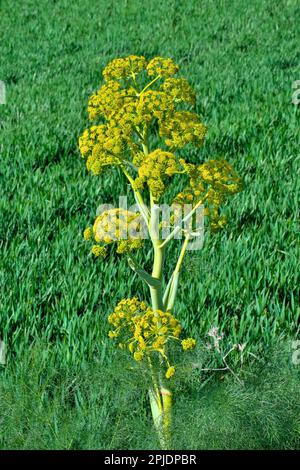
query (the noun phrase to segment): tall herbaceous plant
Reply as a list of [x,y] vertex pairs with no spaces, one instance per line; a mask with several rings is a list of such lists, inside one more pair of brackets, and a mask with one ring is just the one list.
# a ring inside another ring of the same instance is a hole
[[[224,227],[227,219],[219,212],[228,197],[242,190],[242,182],[230,164],[222,159],[214,159],[198,164],[191,163],[179,156],[181,149],[201,148],[208,130],[194,111],[196,98],[195,93],[186,79],[177,76],[179,68],[171,59],[156,57],[149,61],[142,56],[132,56],[112,60],[103,70],[104,84],[90,98],[88,104],[89,117],[95,124],[84,131],[79,141],[80,151],[86,162],[87,169],[95,176],[101,176],[117,168],[130,184],[136,201],[136,210],[128,210],[123,207],[103,210],[96,218],[93,225],[84,231],[84,238],[92,242],[91,252],[97,257],[104,258],[114,246],[117,253],[127,256],[130,268],[149,286],[149,300],[140,298],[139,293],[133,298],[122,299],[108,317],[110,327],[109,336],[120,348],[124,349],[145,368],[151,377],[149,396],[153,419],[162,448],[171,448],[171,423],[172,393],[169,387],[176,370],[171,358],[172,344],[178,343],[183,351],[191,350],[196,344],[195,339],[182,337],[182,326],[173,314],[180,270],[187,249],[197,247],[197,240],[206,229],[216,231]],[[168,247],[172,239],[181,244],[181,250],[170,279],[163,282],[164,259],[175,255]],[[144,249],[147,238],[153,250],[153,263],[152,274],[134,260],[134,251]],[[175,188],[181,183],[184,189],[174,197],[175,191],[169,190],[172,183]]]

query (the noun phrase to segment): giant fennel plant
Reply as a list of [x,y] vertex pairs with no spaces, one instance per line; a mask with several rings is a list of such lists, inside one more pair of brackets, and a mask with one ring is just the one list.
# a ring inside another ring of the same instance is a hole
[[[88,171],[97,176],[115,168],[119,169],[131,186],[138,210],[133,212],[123,208],[108,209],[99,214],[93,224],[84,231],[84,239],[92,241],[92,253],[97,257],[105,257],[110,249],[115,245],[117,253],[126,255],[130,266],[150,288],[151,305],[137,296],[121,300],[108,317],[110,328],[108,335],[147,369],[151,378],[149,393],[152,415],[162,448],[171,448],[171,423],[172,393],[169,386],[170,380],[175,373],[175,367],[170,358],[170,344],[177,341],[184,352],[195,347],[196,341],[192,338],[182,338],[182,326],[174,314],[174,306],[177,290],[179,273],[190,240],[198,234],[196,213],[201,207],[206,228],[215,231],[224,227],[226,219],[219,210],[228,197],[242,190],[242,181],[228,162],[220,158],[192,164],[180,156],[180,151],[186,146],[185,153],[193,147],[198,148],[203,144],[207,130],[195,111],[196,97],[193,89],[186,79],[177,76],[180,67],[169,58],[156,57],[148,61],[142,56],[132,56],[112,60],[103,70],[104,84],[90,98],[88,104],[89,119],[96,124],[84,131],[79,140],[80,154],[85,158]],[[132,252],[143,248],[145,240],[145,228],[152,244],[153,252],[153,268],[151,274],[134,260]],[[164,260],[172,255],[172,251],[166,249],[173,238],[183,244],[173,272],[168,282],[163,282]],[[160,220],[160,206],[164,197],[170,197],[169,185],[178,185],[179,174],[184,179],[183,190],[167,202],[172,208],[172,214],[168,221]],[[168,229],[167,235],[162,237],[162,229]]]

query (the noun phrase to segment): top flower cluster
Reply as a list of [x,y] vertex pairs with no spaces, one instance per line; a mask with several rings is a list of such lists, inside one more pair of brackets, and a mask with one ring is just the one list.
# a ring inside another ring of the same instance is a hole
[[[193,110],[196,100],[195,92],[186,79],[174,76],[179,70],[178,65],[169,58],[156,57],[148,61],[142,56],[131,55],[125,58],[118,58],[111,61],[103,70],[104,84],[89,98],[88,111],[90,120],[98,122],[85,130],[79,140],[80,153],[86,160],[87,170],[96,176],[111,168],[120,168],[141,201],[146,191],[155,203],[159,203],[175,175],[182,174],[185,181],[184,189],[175,196],[174,202],[179,205],[190,204],[194,206],[202,201],[206,204],[206,216],[212,230],[220,230],[226,223],[226,219],[219,214],[219,207],[225,203],[227,198],[242,189],[242,181],[228,162],[221,159],[213,159],[201,164],[190,163],[181,158],[178,151],[188,145],[198,147],[203,144],[207,129],[200,119],[199,115]],[[101,253],[105,252],[101,246]]]
[[151,125],[154,121],[158,121],[159,134],[165,145],[171,150],[183,147],[188,144],[199,146],[203,143],[207,128],[201,123],[198,115],[187,109],[195,104],[195,92],[185,78],[173,78],[180,68],[169,58],[156,57],[148,62],[144,57],[132,55],[128,57],[115,59],[106,66],[103,71],[105,82],[97,92],[93,94],[89,100],[88,107],[89,116],[92,121],[100,119],[103,123],[91,127],[84,132],[79,143],[82,156],[87,159],[87,168],[94,174],[101,174],[107,167],[116,166],[121,166],[129,160],[138,160],[148,136]]
[[179,70],[179,66],[172,61],[172,59],[167,58],[155,57],[148,64],[144,56],[131,55],[125,58],[119,58],[115,59],[108,64],[103,71],[103,75],[106,81],[131,77],[134,73],[136,75],[147,69],[147,71],[149,76],[154,76],[159,75],[165,78],[175,75]]

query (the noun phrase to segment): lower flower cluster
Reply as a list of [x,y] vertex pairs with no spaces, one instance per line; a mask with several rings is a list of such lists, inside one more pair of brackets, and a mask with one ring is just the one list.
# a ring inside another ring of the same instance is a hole
[[[154,310],[134,297],[134,298],[121,300],[109,316],[108,321],[113,328],[107,333],[111,339],[117,339],[122,350],[127,348],[137,362],[149,358],[149,354],[156,352],[162,356],[167,365],[166,378],[172,377],[175,372],[175,367],[171,366],[167,355],[166,346],[170,340],[180,341],[179,339],[182,329],[180,322],[169,312],[164,312],[160,310]],[[195,347],[196,341],[192,338],[188,338],[181,341],[181,345],[183,350],[189,350]]]
[[95,220],[93,227],[88,227],[84,232],[84,239],[89,240],[94,239],[98,244],[93,245],[91,251],[96,257],[104,257],[107,252],[107,246],[116,243],[117,245],[117,253],[122,254],[129,253],[142,247],[144,242],[141,236],[141,231],[140,218],[138,213],[134,213],[121,208],[110,209],[101,213]]

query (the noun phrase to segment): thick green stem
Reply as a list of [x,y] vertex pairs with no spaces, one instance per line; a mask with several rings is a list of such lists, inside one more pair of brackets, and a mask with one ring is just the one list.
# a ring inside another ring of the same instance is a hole
[[148,356],[149,367],[150,369],[152,381],[153,386],[149,388],[149,395],[151,411],[154,424],[160,443],[161,449],[166,450],[171,450],[171,421],[172,399],[172,393],[164,387],[162,385],[159,389],[158,381],[153,366],[150,356]]
[[171,421],[172,399],[172,395],[170,391],[162,387],[158,392],[155,388],[150,387],[149,391],[149,395],[151,411],[154,424],[159,439],[161,450],[171,450]]
[[161,243],[159,236],[159,206],[155,204],[152,195],[150,191],[150,221],[149,228],[150,236],[152,241],[154,253],[153,265],[152,276],[153,277],[159,280],[159,285],[156,287],[150,287],[151,298],[152,302],[152,308],[155,310],[163,310],[163,304],[162,281],[163,270],[164,256],[164,248],[160,247]]
[[161,286],[162,279],[162,275],[164,256],[164,250],[158,246],[159,242],[158,240],[154,247],[154,260],[153,265],[152,276],[160,281],[159,286],[155,287],[150,287],[150,291],[152,303],[153,310],[163,310],[163,301],[162,284]]
[[134,193],[136,201],[141,211],[143,218],[148,226],[150,215],[149,211],[143,200],[142,196],[140,192],[134,189],[134,181],[133,179],[123,165],[121,168],[123,172],[127,178],[130,183]]
[[150,388],[149,391],[149,397],[152,416],[154,424],[160,444],[161,449],[166,450],[166,446],[167,447],[164,433],[163,418],[163,411],[161,405],[161,396],[159,391],[158,394],[154,388]]

